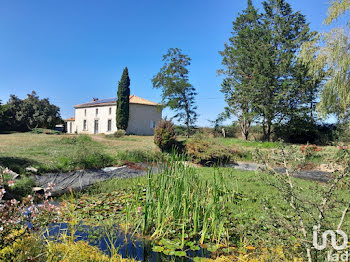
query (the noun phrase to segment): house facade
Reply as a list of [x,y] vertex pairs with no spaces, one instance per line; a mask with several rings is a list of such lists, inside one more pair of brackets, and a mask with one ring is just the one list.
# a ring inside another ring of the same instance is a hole
[[[65,120],[67,133],[88,134],[98,134],[102,133],[107,134],[111,134],[117,131],[116,122],[116,98],[109,99],[95,99],[91,102],[77,105],[75,107],[75,116]],[[128,127],[126,131],[128,134],[143,135],[153,135],[156,123],[162,118],[162,110],[160,105],[131,94],[129,102],[129,118]]]

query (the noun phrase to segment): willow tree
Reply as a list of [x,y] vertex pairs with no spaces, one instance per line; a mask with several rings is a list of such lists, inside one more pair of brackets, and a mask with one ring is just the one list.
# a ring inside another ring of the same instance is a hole
[[[300,55],[302,61],[310,65],[310,74],[315,78],[319,78],[320,72],[325,71],[323,84],[323,88],[320,101],[318,105],[318,110],[321,114],[324,117],[330,114],[335,114],[339,120],[348,120],[350,115],[350,29],[350,19],[343,27],[334,28],[328,32],[320,33],[313,41],[307,42],[303,45],[302,51]],[[325,24],[330,25],[347,11],[350,10],[350,0],[334,0],[328,10],[328,16],[324,22]]]

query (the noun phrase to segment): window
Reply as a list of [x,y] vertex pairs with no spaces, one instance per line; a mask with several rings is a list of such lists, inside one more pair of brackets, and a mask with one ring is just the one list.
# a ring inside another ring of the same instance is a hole
[[86,117],[87,111],[85,108],[84,113],[85,118]]
[[112,108],[109,108],[109,114],[111,115],[112,112]]
[[150,120],[150,128],[155,128],[156,124],[156,122],[152,120]]
[[96,109],[96,116],[98,116],[98,109]]
[[108,122],[107,131],[111,131],[112,125],[112,120],[109,119]]
[[87,120],[84,120],[83,123],[83,130],[86,131],[87,129]]

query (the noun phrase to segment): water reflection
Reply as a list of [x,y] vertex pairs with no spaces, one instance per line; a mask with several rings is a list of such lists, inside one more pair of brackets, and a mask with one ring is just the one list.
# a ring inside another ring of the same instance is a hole
[[[124,258],[132,258],[138,261],[151,262],[171,261],[182,262],[192,261],[194,257],[210,257],[210,252],[204,249],[201,249],[197,251],[188,250],[186,257],[167,256],[165,254],[152,251],[152,246],[150,241],[134,237],[129,234],[125,236],[125,234],[116,228],[113,229],[109,228],[108,231],[100,227],[93,227],[84,225],[80,225],[76,227],[75,236],[76,241],[83,240],[89,242],[90,245],[98,247],[102,251],[109,255],[111,252],[111,244],[117,249],[117,253]],[[67,224],[62,222],[61,224],[50,224],[46,230],[45,237],[52,239],[57,240],[61,234],[65,234],[70,235]]]

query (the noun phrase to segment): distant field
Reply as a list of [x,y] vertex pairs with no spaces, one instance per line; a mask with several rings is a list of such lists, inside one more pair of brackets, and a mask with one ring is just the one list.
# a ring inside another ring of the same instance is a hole
[[[74,135],[54,135],[23,133],[12,133],[10,134],[0,134],[0,165],[8,166],[18,170],[30,165],[44,167],[48,170],[56,168],[62,158],[71,156],[76,149],[76,144],[65,143],[65,139],[74,137]],[[149,136],[127,136],[116,139],[106,139],[102,136],[91,136],[94,142],[88,144],[89,150],[99,150],[99,151],[115,157],[121,152],[132,151],[155,152],[157,149],[153,142],[153,137]]]
[[[30,165],[41,168],[46,171],[63,170],[70,170],[88,167],[90,163],[76,163],[75,160],[69,162],[70,159],[80,158],[79,161],[84,161],[83,157],[90,158],[86,154],[90,152],[97,152],[109,156],[112,160],[105,161],[100,159],[88,159],[94,167],[102,166],[107,163],[122,163],[119,161],[141,162],[144,158],[151,158],[160,151],[155,145],[153,141],[153,136],[135,136],[131,135],[118,138],[107,138],[102,135],[92,135],[90,141],[85,144],[83,149],[76,144],[65,141],[78,136],[72,135],[55,135],[24,133],[11,133],[9,134],[0,134],[0,165],[14,168],[16,170],[23,170],[23,168]],[[265,151],[274,150],[279,147],[277,142],[246,141],[235,138],[207,138],[210,140],[214,140],[223,146],[223,148],[233,148],[238,150],[243,153],[244,157],[239,161],[252,161],[252,155],[256,148]],[[317,165],[321,163],[325,163],[330,156],[334,155],[337,150],[335,146],[321,147],[323,149],[308,161]],[[179,137],[178,140],[185,141],[185,137]],[[289,145],[297,148],[301,145]]]

